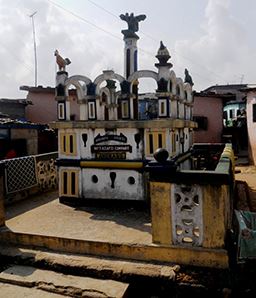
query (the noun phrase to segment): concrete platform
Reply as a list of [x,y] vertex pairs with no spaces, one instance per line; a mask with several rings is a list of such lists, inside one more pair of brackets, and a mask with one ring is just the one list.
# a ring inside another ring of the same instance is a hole
[[228,268],[228,254],[226,250],[222,249],[210,249],[199,247],[194,247],[171,245],[158,245],[152,243],[150,216],[150,212],[149,208],[134,207],[131,202],[119,204],[113,200],[104,205],[99,205],[92,204],[85,207],[71,207],[66,205],[60,204],[56,192],[30,198],[6,208],[6,226],[0,229],[0,243],[4,243],[12,245],[31,247],[59,252],[78,254],[86,254],[132,260],[151,262],[157,262],[173,264],[208,267],[215,268]]
[[84,240],[103,241],[114,243],[119,242],[133,244],[137,243],[144,244],[150,244],[152,241],[151,233],[150,210],[145,210],[141,208],[137,208],[137,210],[130,205],[121,206],[111,200],[107,206],[101,206],[97,204],[85,207],[72,207],[59,203],[57,192],[53,192],[39,196],[30,198],[25,201],[19,202],[6,208],[6,226],[10,231],[17,232],[68,238]]

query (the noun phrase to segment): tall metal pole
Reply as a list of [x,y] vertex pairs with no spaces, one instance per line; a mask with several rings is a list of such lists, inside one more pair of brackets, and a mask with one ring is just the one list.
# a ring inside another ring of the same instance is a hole
[[34,52],[35,68],[35,87],[37,87],[37,58],[36,45],[35,32],[34,19],[34,15],[38,12],[35,12],[28,17],[31,17],[32,23],[33,34],[34,48]]

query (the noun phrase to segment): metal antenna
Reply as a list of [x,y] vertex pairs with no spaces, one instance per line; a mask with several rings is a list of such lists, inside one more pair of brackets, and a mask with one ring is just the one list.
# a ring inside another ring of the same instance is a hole
[[33,34],[34,48],[34,52],[35,68],[35,87],[37,87],[37,57],[36,46],[35,31],[34,20],[34,16],[37,12],[36,10],[35,12],[28,16],[31,17],[32,23]]
[[244,83],[243,82],[244,76],[244,74],[241,75],[240,84]]

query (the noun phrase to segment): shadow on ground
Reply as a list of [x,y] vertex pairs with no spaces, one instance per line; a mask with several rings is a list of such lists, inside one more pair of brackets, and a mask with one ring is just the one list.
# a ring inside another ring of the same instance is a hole
[[19,215],[31,210],[48,203],[58,198],[58,191],[50,191],[52,192],[48,192],[38,195],[30,196],[30,197],[23,200],[12,203],[12,204],[5,207],[5,214],[6,220],[8,220]]

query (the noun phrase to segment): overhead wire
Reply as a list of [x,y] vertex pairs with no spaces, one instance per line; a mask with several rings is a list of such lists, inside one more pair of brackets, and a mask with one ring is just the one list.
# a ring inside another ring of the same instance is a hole
[[[6,43],[2,43],[0,40],[0,44],[10,56],[14,57],[16,61],[17,61],[31,73],[33,72],[34,74],[34,65],[30,64],[31,63],[24,62],[24,60],[20,58],[17,54],[8,47]],[[19,43],[24,45],[23,46],[24,48],[26,45],[23,38],[21,38],[18,36],[16,36],[16,39],[19,39]],[[40,76],[47,80],[50,79],[44,74],[40,74]],[[17,6],[20,1],[21,3],[21,0],[17,0],[15,6]]]
[[[46,0],[53,5],[77,18],[82,21],[96,28],[97,29],[102,31],[118,40],[122,41],[122,38],[103,28],[97,25],[83,17],[82,17],[76,13],[51,0]],[[209,72],[216,76],[217,78],[217,76],[223,80],[227,81],[225,78],[206,68],[205,66],[201,65],[182,55],[178,54],[176,50],[172,49],[173,52],[194,64],[203,68],[209,73]],[[114,17],[118,19],[119,19],[119,16],[106,9],[100,5],[91,0],[86,0],[89,2],[94,5],[98,8],[104,11]],[[151,57],[155,55],[155,54],[144,49],[140,47],[138,47],[139,50],[151,56]],[[193,75],[195,75],[199,77],[206,82],[208,82],[208,79],[204,76],[193,71]],[[156,40],[156,39],[140,30],[140,32],[144,34],[147,37],[151,39],[156,42],[160,42]],[[176,68],[182,69],[181,67],[176,65]]]
[[[201,63],[196,63],[191,59],[179,53],[173,48],[171,48],[171,51],[175,53],[179,56],[189,61],[195,65],[200,67],[204,69],[208,72],[211,73],[217,77],[218,77],[225,80],[226,82],[226,79],[222,76],[209,69],[203,65],[199,64]],[[110,11],[111,10],[106,9],[102,6],[91,0],[86,0],[95,6],[109,14],[114,17],[119,19],[119,16],[118,16]],[[148,38],[156,42],[158,42],[160,41],[150,35],[141,30],[139,31]],[[199,76],[201,75],[196,74]]]

